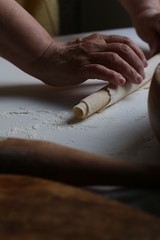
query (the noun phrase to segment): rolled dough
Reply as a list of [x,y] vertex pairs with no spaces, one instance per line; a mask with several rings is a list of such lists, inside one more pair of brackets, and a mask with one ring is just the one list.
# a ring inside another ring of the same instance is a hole
[[138,89],[146,84],[151,80],[156,67],[160,61],[160,53],[148,60],[148,65],[145,69],[146,78],[144,79],[142,83],[138,84],[135,84],[128,82],[123,86],[119,86],[115,88],[111,88],[109,83],[104,87],[96,92],[87,97],[83,99],[82,99],[80,103],[73,107],[73,112],[75,116],[76,117],[80,119],[84,119],[97,112],[99,112],[119,101]]

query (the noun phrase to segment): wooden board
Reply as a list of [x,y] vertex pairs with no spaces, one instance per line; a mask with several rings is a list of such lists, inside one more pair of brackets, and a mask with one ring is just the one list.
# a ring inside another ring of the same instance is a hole
[[160,239],[160,220],[154,217],[138,211],[115,201],[107,200],[100,196],[79,189],[53,182],[36,178],[8,175],[0,175],[0,239],[9,240],[31,240],[54,239],[58,240],[63,239],[86,240],[93,239],[101,240],[105,239],[124,240],[139,240]]
[[24,175],[49,179],[67,184],[79,186],[100,185],[136,187],[137,188],[152,188],[160,189],[160,165],[145,164],[141,164],[138,162],[127,161],[105,157],[86,152],[81,151],[57,144],[50,142],[37,140],[33,140],[10,138],[0,140],[0,174],[9,174]]

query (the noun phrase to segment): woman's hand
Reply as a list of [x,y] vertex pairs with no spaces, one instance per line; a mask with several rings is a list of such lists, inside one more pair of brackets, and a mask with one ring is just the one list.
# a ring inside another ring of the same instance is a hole
[[160,1],[158,0],[119,0],[126,10],[127,10],[131,17],[138,34],[141,38],[149,44],[151,51],[151,57],[160,51]]
[[140,37],[149,44],[151,51],[151,57],[160,51],[160,4],[159,2],[157,8],[152,8],[146,9],[146,10],[139,13],[133,20],[134,25]]
[[53,39],[39,23],[15,1],[11,0],[0,0],[0,56],[11,62],[29,74],[43,81],[44,83],[55,86],[62,86],[79,84],[90,78],[99,79],[110,82],[116,85],[123,85],[127,81],[139,84],[144,79],[144,68],[147,64],[144,56],[141,50],[135,46],[133,42],[127,38],[119,36],[108,36],[99,34],[95,34],[85,38],[65,43],[55,42]]
[[114,35],[110,35],[94,34],[88,37],[69,42],[53,42],[47,49],[43,55],[39,58],[33,67],[33,75],[41,80],[47,84],[55,86],[66,86],[79,84],[83,82],[88,79],[101,79],[105,81],[108,81],[115,85],[124,85],[127,81],[138,84],[143,81],[144,75],[144,67],[148,65],[144,55],[140,49],[129,39],[125,37]]

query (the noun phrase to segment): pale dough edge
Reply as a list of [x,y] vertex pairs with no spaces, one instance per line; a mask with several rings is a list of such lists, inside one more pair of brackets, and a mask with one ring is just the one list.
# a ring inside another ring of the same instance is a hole
[[[74,107],[73,108],[73,112],[76,118],[83,119],[88,117],[96,112],[100,112],[104,110],[107,107],[119,101],[140,88],[150,81],[157,65],[160,61],[160,53],[148,60],[148,65],[145,70],[146,78],[142,83],[137,85],[129,83],[124,86],[113,89],[105,87],[87,97]],[[97,100],[100,96],[100,100],[97,105]],[[107,95],[107,99],[105,99],[106,97]]]

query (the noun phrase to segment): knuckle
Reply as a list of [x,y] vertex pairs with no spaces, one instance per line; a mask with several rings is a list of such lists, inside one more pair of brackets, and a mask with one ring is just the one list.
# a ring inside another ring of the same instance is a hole
[[123,38],[122,36],[123,42],[125,42],[127,44],[129,44],[131,41],[128,37],[124,36]]
[[111,42],[112,42],[112,41],[115,37],[115,35],[106,35],[105,38],[106,41]]
[[98,77],[96,76],[101,76],[103,74],[104,70],[104,66],[103,66],[99,64],[95,64],[93,65],[89,68],[89,72],[88,72],[92,77],[94,76]]
[[122,52],[126,53],[130,52],[130,47],[129,46],[125,44],[121,44],[120,48]]
[[113,80],[111,81],[113,81],[117,80],[118,76],[118,73],[117,73],[113,71],[111,74],[110,78]]
[[109,53],[109,59],[111,63],[115,63],[119,61],[119,55],[116,53]]
[[78,44],[82,43],[83,39],[81,38],[77,38],[76,41],[77,45]]
[[103,66],[96,64],[94,66],[94,71],[98,73],[102,71],[102,67]]
[[103,39],[103,35],[98,33],[95,33],[90,36],[92,40],[93,39],[102,40]]
[[143,64],[141,61],[139,61],[135,63],[136,66],[138,71],[140,72],[144,69]]
[[93,38],[99,38],[100,35],[97,33],[95,33],[91,35]]
[[136,77],[137,76],[136,71],[132,68],[130,68],[129,72],[131,77]]

